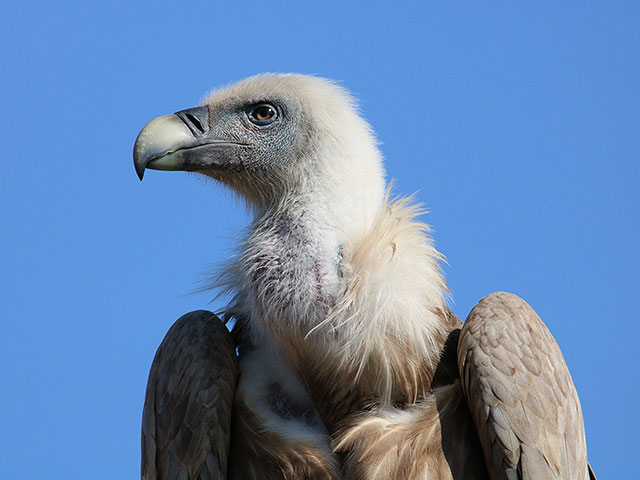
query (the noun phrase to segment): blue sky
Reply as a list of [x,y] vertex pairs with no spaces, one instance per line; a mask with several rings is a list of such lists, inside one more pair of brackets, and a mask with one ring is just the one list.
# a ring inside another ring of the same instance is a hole
[[638,324],[640,176],[640,4],[636,2],[536,2],[532,5],[443,2],[409,2],[393,7],[377,2],[125,2],[6,2],[0,7],[2,171],[0,175],[0,304],[1,308],[0,367],[0,479],[95,479],[136,478],[139,470],[139,427],[147,375],[155,350],[173,321],[188,310],[220,307],[205,294],[188,294],[199,286],[205,272],[228,256],[247,221],[243,206],[222,188],[184,173],[149,172],[140,184],[132,167],[132,147],[139,129],[153,117],[192,106],[212,87],[265,71],[313,73],[338,80],[359,97],[362,109],[381,139],[389,179],[396,178],[397,193],[413,193],[428,206],[438,248],[447,256],[446,275],[453,294],[455,312],[464,319],[478,299],[497,289],[520,294],[537,310],[561,346],[581,398],[586,427],[589,456],[599,478],[635,478],[640,467],[637,404],[640,330]]

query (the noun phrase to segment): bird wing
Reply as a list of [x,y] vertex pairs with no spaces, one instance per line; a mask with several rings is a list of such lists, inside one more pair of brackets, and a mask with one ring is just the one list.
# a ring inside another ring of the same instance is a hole
[[584,429],[581,409],[576,391],[560,349],[549,331],[530,306],[516,295],[498,291],[482,299],[473,309],[463,327],[458,344],[458,362],[463,390],[478,431],[491,479],[589,479]]
[[237,367],[235,347],[230,334],[220,319],[211,312],[200,310],[186,314],[176,321],[165,337],[156,354],[149,375],[142,421],[142,454],[141,475],[143,480],[170,479],[226,479],[230,437],[230,427],[233,398],[236,385]]

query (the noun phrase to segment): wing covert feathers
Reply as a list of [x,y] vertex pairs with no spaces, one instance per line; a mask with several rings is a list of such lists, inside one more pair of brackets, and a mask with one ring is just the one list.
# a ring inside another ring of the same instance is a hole
[[237,373],[235,347],[229,332],[221,321],[211,312],[199,310],[187,314],[178,319],[166,335],[155,356],[149,375],[142,421],[142,456],[141,475],[144,480],[179,479],[189,480],[226,479],[229,450],[231,413]]
[[549,331],[529,305],[517,296],[503,292],[497,292],[482,299],[471,312],[461,333],[458,346],[458,361],[463,390],[476,425],[489,471],[492,479],[588,479],[585,438],[581,408],[576,391],[560,349]]

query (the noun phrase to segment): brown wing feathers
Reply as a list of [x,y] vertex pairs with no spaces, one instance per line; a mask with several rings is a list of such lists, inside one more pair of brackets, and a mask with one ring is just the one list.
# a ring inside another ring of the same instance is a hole
[[586,451],[582,415],[576,391],[559,348],[548,330],[528,304],[513,294],[498,292],[484,298],[471,312],[460,335],[458,355],[463,389],[478,430],[491,478],[569,479],[587,479]]

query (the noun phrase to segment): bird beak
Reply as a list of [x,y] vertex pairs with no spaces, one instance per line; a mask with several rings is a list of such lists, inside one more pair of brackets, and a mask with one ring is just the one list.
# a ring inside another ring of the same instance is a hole
[[211,134],[208,107],[202,106],[181,111],[171,115],[165,115],[157,118],[148,123],[140,132],[135,142],[133,155],[135,170],[141,181],[146,168],[164,170],[202,171],[208,169],[226,169],[239,166],[241,155],[237,153],[238,147],[246,147],[246,145],[216,137]]

